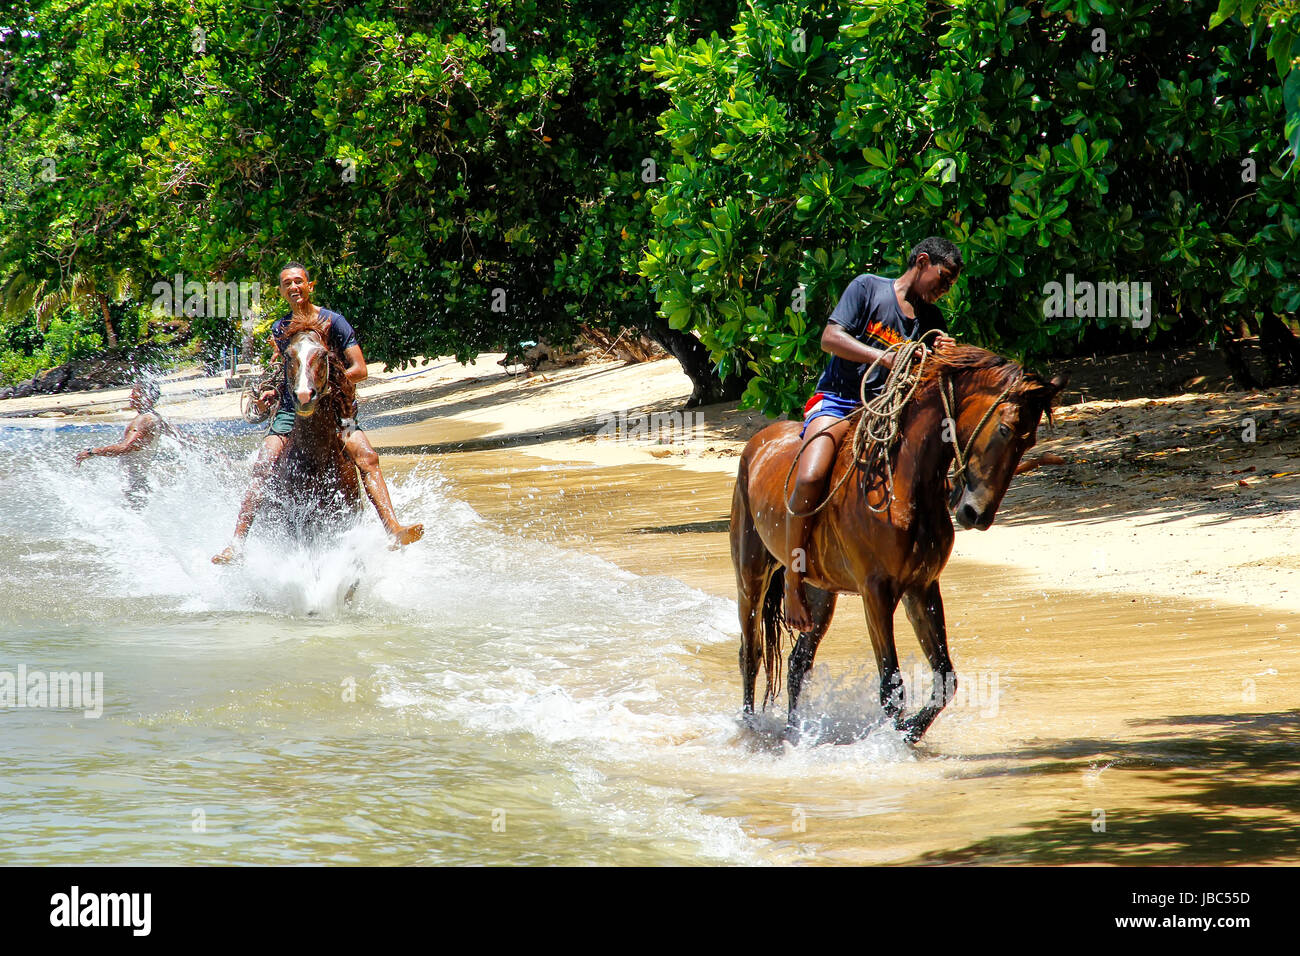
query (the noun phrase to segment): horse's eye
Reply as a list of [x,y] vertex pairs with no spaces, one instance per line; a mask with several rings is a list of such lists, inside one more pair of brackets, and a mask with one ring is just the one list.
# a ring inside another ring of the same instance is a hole
[[1009,438],[1013,432],[1008,425],[1004,423],[1000,423],[998,427],[999,434],[1004,438]]

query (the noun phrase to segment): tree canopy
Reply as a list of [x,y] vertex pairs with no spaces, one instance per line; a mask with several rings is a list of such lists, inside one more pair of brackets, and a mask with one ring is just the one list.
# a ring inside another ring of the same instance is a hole
[[[1300,40],[1286,2],[1149,0],[1125,7],[1105,0],[922,0],[749,2],[452,0],[429,10],[371,2],[234,3],[229,0],[35,0],[0,26],[0,280],[8,345],[35,350],[29,311],[77,310],[101,323],[105,345],[122,323],[134,329],[157,278],[275,282],[278,265],[292,257],[312,264],[330,304],[350,315],[372,358],[395,364],[423,354],[472,355],[542,337],[565,342],[583,324],[640,329],[664,343],[696,380],[696,401],[738,393],[773,415],[796,410],[824,359],[817,340],[826,316],[853,274],[900,271],[911,244],[939,233],[962,246],[967,269],[945,303],[952,332],[1028,359],[1143,342],[1224,342],[1245,330],[1260,334],[1276,381],[1300,378],[1292,316],[1300,302],[1295,234],[1300,225],[1293,160],[1300,141]],[[1045,315],[1046,287],[1067,281],[1150,283],[1155,304],[1148,325],[1115,315]],[[196,316],[195,331],[215,343],[235,340],[234,319]]]

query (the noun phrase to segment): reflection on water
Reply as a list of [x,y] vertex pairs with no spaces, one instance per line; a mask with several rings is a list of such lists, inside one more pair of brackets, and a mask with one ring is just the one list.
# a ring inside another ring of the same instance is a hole
[[[1199,780],[1175,776],[1179,758],[1140,741],[1170,728],[1134,725],[1133,716],[1294,710],[1298,703],[1282,676],[1297,660],[1279,620],[1243,610],[1201,611],[1163,602],[1101,603],[1009,588],[1009,579],[954,566],[947,595],[958,670],[984,690],[946,712],[920,748],[907,747],[883,720],[858,607],[846,597],[809,683],[802,743],[782,742],[784,699],[747,729],[738,722],[735,603],[668,577],[707,564],[712,584],[730,573],[717,520],[730,485],[722,476],[532,466],[511,452],[424,460],[392,483],[399,512],[426,523],[425,541],[391,553],[371,512],[316,552],[254,537],[241,566],[218,569],[207,560],[228,541],[245,483],[251,438],[215,440],[239,455],[218,465],[175,449],[159,460],[145,507],[126,507],[115,461],[69,462],[87,432],[7,429],[0,436],[0,669],[103,672],[106,704],[98,721],[52,707],[0,709],[8,756],[0,776],[0,862],[450,863],[870,862],[919,858],[1032,860],[1033,832],[1050,834],[1065,861],[1076,821],[1079,846],[1097,847],[1086,825],[1092,805],[1147,807],[1180,792],[1194,803]],[[638,534],[626,569],[556,544],[554,534],[591,535]],[[1241,678],[1256,674],[1257,705],[1240,705]],[[920,657],[908,632],[899,630],[905,669]],[[639,530],[700,523],[701,531],[676,534]]]

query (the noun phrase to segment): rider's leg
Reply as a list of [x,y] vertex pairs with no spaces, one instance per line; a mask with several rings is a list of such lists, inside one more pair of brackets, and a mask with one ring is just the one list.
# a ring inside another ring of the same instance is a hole
[[423,524],[402,525],[397,520],[380,466],[378,456],[364,432],[357,429],[345,440],[345,448],[361,473],[364,487],[386,530],[398,545],[406,545],[419,540],[423,535]]
[[233,544],[212,558],[213,563],[224,564],[235,559],[250,529],[257,506],[260,502],[265,481],[287,444],[287,435],[274,433],[266,435],[253,469],[252,481],[243,501],[237,522]]
[[820,438],[815,438],[840,423],[839,419],[831,414],[812,419],[807,423],[804,434],[804,450],[801,455],[789,501],[790,509],[799,514],[787,514],[787,555],[783,557],[786,568],[784,579],[784,603],[786,619],[792,628],[800,633],[811,630],[814,622],[805,600],[802,584],[807,567],[807,532],[813,517],[805,515],[819,504],[843,429],[839,428]]

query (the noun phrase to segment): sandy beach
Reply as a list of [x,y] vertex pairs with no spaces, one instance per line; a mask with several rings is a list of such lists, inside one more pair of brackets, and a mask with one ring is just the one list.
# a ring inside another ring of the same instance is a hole
[[[1040,429],[1036,453],[1051,452],[1066,462],[1016,477],[991,530],[959,532],[953,559],[1013,569],[1036,586],[1072,591],[1155,595],[1293,611],[1300,610],[1300,403],[1300,388],[1184,395],[1158,399],[1096,400],[1064,405]],[[445,357],[391,372],[375,363],[361,388],[362,420],[390,473],[397,475],[424,463],[449,464],[471,452],[502,451],[507,461],[524,455],[566,467],[563,473],[585,474],[596,468],[652,475],[686,494],[661,495],[654,506],[664,528],[705,523],[713,533],[724,533],[737,457],[746,440],[768,421],[731,403],[684,410],[691,383],[671,358],[636,364],[608,361],[511,376],[499,365],[500,355],[487,353],[468,366]],[[645,539],[618,532],[622,497],[615,481],[594,495],[608,505],[590,522],[581,494],[554,495],[530,509],[517,504],[494,518],[552,541],[586,545],[635,571]],[[19,415],[29,425],[126,422],[126,389],[17,399],[0,403],[0,419]],[[178,424],[238,418],[238,393],[224,389],[223,380],[176,372],[163,387],[162,411]],[[695,569],[693,583],[732,597],[726,541]]]

